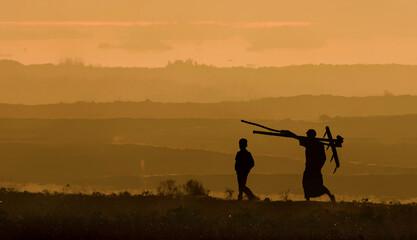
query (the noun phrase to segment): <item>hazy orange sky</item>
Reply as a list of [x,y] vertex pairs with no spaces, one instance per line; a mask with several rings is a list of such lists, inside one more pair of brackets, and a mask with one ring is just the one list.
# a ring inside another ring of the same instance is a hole
[[26,64],[39,63],[57,63],[65,58],[74,58],[82,60],[88,64],[99,64],[105,66],[164,66],[169,61],[180,59],[193,59],[200,63],[212,64],[220,66],[277,66],[297,64],[322,63],[338,64],[377,63],[417,64],[417,1],[413,0],[351,0],[347,1],[329,0],[303,0],[295,1],[261,0],[256,1],[250,0],[181,0],[177,1],[167,0],[120,0],[74,0],[70,1],[58,0],[0,0],[0,59],[13,59]]

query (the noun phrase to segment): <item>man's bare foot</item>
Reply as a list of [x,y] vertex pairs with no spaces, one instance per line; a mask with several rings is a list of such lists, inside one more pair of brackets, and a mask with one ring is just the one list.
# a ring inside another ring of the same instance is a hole
[[329,195],[331,202],[336,202],[335,196],[333,194],[329,194]]

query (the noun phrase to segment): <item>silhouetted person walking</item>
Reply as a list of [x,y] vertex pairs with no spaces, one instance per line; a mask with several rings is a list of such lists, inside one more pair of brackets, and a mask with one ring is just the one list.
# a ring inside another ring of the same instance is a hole
[[326,160],[325,148],[323,143],[319,141],[316,137],[316,131],[313,129],[309,129],[307,132],[307,138],[300,138],[296,135],[289,131],[285,131],[289,134],[294,136],[293,137],[299,140],[301,146],[303,146],[306,148],[305,153],[306,161],[305,166],[305,170],[303,174],[302,182],[304,191],[305,198],[308,202],[312,197],[318,197],[326,194],[330,197],[331,201],[335,201],[335,197],[330,192],[323,184],[323,179],[322,175],[321,170]]
[[235,168],[237,175],[239,190],[238,200],[242,200],[243,194],[244,192],[250,201],[251,200],[258,199],[246,185],[248,175],[250,171],[254,166],[254,161],[252,156],[250,152],[246,150],[247,144],[247,139],[243,138],[239,140],[239,144],[240,150],[236,155],[235,160],[236,160],[235,164]]

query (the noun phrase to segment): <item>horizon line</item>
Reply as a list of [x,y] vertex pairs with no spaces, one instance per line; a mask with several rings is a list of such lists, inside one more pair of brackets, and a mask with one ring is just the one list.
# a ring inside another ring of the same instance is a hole
[[[174,61],[168,60],[164,66],[155,66],[151,67],[136,65],[138,66],[124,66],[120,65],[116,66],[108,65],[103,65],[99,63],[85,63],[82,59],[72,58],[64,59],[57,63],[52,62],[30,63],[22,63],[21,61],[9,58],[0,58],[0,63],[5,62],[13,62],[25,66],[47,65],[60,66],[72,66],[76,67],[97,68],[136,68],[157,69],[166,68],[171,66],[177,63],[186,65],[188,64],[197,67],[227,68],[243,68],[250,69],[277,68],[297,67],[304,66],[366,66],[386,66],[390,65],[395,66],[406,66],[417,67],[417,64],[393,63],[348,63],[344,64],[324,63],[303,63],[299,64],[279,65],[267,65],[259,66],[250,64],[242,65],[235,65],[231,66],[223,65],[217,65],[206,63],[200,63],[191,59],[178,59]],[[68,62],[64,61],[68,60]]]
[[[43,103],[32,104],[22,103],[12,103],[0,102],[0,106],[3,105],[10,105],[33,106],[61,105],[87,104],[107,104],[124,103],[135,104],[142,103],[165,104],[210,104],[233,103],[244,103],[256,101],[261,101],[266,100],[287,98],[310,97],[318,98],[319,97],[324,97],[347,98],[362,98],[360,99],[369,98],[382,98],[387,97],[391,98],[400,97],[417,97],[417,93],[416,95],[408,94],[390,95],[384,94],[378,95],[356,96],[333,95],[331,94],[303,94],[288,96],[267,97],[259,98],[255,98],[247,100],[244,99],[240,100],[229,100],[206,102],[208,101],[201,102],[193,101],[195,102],[188,101],[174,102],[176,101],[171,102],[155,101],[148,98],[140,101],[138,100],[134,101],[128,100],[99,101],[82,101],[84,100],[69,102],[65,102]],[[410,114],[404,114],[409,116]],[[412,115],[417,115],[417,114],[411,114]],[[401,114],[399,115],[405,115]]]

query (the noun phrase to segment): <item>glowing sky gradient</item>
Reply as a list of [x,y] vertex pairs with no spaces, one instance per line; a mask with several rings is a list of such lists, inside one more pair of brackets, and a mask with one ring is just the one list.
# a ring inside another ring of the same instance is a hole
[[[147,26],[170,25],[176,25],[180,22],[172,21],[1,21],[0,26],[118,26],[122,27],[125,26]],[[257,22],[233,22],[211,21],[193,21],[186,24],[197,25],[207,25],[224,26],[236,28],[267,28],[271,27],[292,26],[308,26],[312,24],[309,22],[285,22],[279,21]]]
[[5,26],[149,26],[166,25],[170,25],[177,24],[177,22],[165,21],[5,21],[0,23],[0,25]]
[[306,0],[289,1],[285,0],[227,0],[175,0],[146,1],[128,0],[124,1],[108,0],[44,0],[40,1],[24,0],[3,1],[0,10],[0,59],[9,59],[19,61],[25,64],[46,63],[57,63],[66,58],[80,59],[88,64],[99,64],[105,66],[132,66],[163,67],[170,61],[181,59],[192,59],[200,63],[221,66],[275,66],[324,63],[333,64],[417,64],[417,4],[415,0],[388,1],[372,0],[359,0],[343,1],[321,0],[316,1]]

